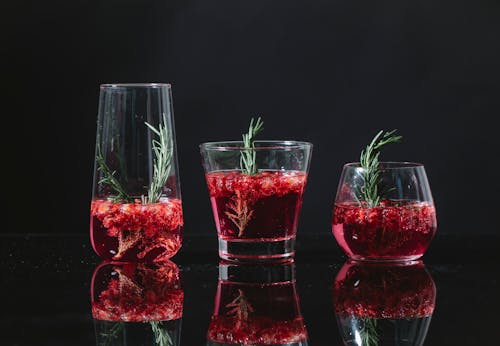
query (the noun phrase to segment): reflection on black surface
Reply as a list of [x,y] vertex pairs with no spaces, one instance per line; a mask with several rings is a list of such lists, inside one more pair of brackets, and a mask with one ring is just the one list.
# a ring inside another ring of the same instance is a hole
[[295,285],[295,268],[293,262],[277,264],[241,265],[220,262],[218,287],[215,299],[215,305],[207,335],[207,346],[218,346],[231,344],[246,345],[278,345],[301,346],[307,345],[307,333],[300,310],[299,301]]
[[184,296],[181,286],[179,269],[175,263],[168,261],[159,264],[121,263],[102,262],[95,270],[92,278],[91,289],[91,302],[97,346],[114,345],[146,345],[169,346],[179,345]]
[[421,261],[413,261],[399,264],[347,262],[340,270],[335,279],[333,287],[333,297],[335,312],[341,335],[346,345],[368,346],[395,345],[423,345],[435,306],[436,288],[432,278]]

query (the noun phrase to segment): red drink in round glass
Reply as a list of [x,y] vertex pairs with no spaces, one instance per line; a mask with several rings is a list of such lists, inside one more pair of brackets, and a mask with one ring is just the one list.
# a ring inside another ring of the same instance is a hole
[[338,243],[350,258],[358,260],[369,260],[388,261],[411,260],[419,258],[425,253],[435,234],[437,227],[436,212],[423,165],[410,163],[382,162],[379,168],[380,181],[378,187],[382,197],[373,205],[362,199],[361,192],[365,184],[363,170],[358,164],[345,164],[334,206],[332,221],[332,231]]
[[435,307],[436,289],[433,279],[420,261],[390,264],[378,263],[347,262],[337,274],[333,287],[333,299],[335,312],[342,337],[346,345],[390,345],[401,344],[422,345],[424,341]]

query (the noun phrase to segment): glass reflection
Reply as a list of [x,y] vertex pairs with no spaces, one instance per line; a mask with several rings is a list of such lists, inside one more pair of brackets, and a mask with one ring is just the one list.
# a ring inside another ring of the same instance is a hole
[[240,345],[274,345],[307,346],[307,331],[301,314],[299,300],[295,284],[295,269],[293,261],[279,264],[261,264],[257,265],[245,264],[233,264],[225,262],[219,262],[219,277],[214,309],[207,333],[207,346]]
[[92,278],[91,289],[91,303],[95,329],[96,345],[100,346],[143,345],[172,346],[180,344],[180,334],[183,309],[184,294],[181,284],[179,268],[176,264],[170,261],[155,264],[102,262],[95,270]]
[[436,288],[433,280],[422,261],[416,261],[401,263],[363,263],[349,261],[341,268],[335,279],[333,287],[333,301],[338,325],[345,345],[367,346],[398,345],[422,345],[426,336],[434,309],[436,296]]

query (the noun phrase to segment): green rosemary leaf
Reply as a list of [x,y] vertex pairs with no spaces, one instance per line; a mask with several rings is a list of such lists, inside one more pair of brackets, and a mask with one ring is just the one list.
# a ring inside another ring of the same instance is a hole
[[158,202],[161,197],[163,189],[167,182],[170,173],[172,162],[173,153],[172,148],[171,139],[165,126],[159,125],[158,129],[145,121],[145,124],[152,132],[158,136],[158,139],[152,139],[152,150],[154,155],[153,170],[153,175],[151,184],[150,184],[147,197],[143,196],[141,198],[143,204],[154,203]]
[[361,346],[376,346],[379,344],[379,340],[377,328],[377,318],[361,318],[362,323],[362,327],[360,328],[359,333],[361,341]]
[[263,120],[259,117],[256,122],[252,117],[249,127],[248,132],[242,135],[244,149],[241,151],[240,164],[241,170],[243,174],[253,175],[257,173],[258,169],[256,163],[255,141],[255,137],[263,130]]
[[148,323],[150,323],[155,340],[155,345],[158,346],[173,346],[173,341],[167,329],[162,326],[161,322],[157,321],[151,321]]
[[380,174],[379,163],[380,149],[387,144],[400,142],[403,136],[395,135],[396,130],[385,132],[381,129],[375,136],[367,147],[361,152],[360,159],[360,164],[363,169],[362,173],[363,185],[359,191],[361,195],[359,199],[365,201],[368,207],[374,207],[379,204],[381,197],[379,192]]
[[127,194],[122,186],[115,176],[116,171],[112,171],[106,163],[99,144],[97,145],[96,156],[97,169],[102,174],[101,178],[98,182],[98,185],[104,185],[109,187],[115,194],[115,195],[109,197],[112,201],[117,202],[131,202],[133,199]]
[[99,335],[98,343],[97,341],[98,346],[106,346],[113,345],[119,337],[123,332],[124,328],[125,327],[124,322],[109,322],[113,324],[112,325],[108,330],[100,332]]

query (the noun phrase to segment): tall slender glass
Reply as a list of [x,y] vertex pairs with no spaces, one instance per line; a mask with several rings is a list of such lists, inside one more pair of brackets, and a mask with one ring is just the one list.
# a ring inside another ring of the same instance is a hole
[[[417,259],[424,254],[435,234],[437,227],[436,212],[424,166],[418,163],[402,162],[380,162],[377,172],[377,176],[367,183],[368,176],[366,170],[358,163],[351,163],[344,166],[335,201],[332,222],[332,231],[338,243],[350,258],[357,260],[396,261]],[[365,189],[373,180],[377,182],[375,189],[376,197],[368,196]]]
[[171,91],[170,84],[105,84],[100,86],[100,95],[97,128],[93,193],[91,208],[90,239],[95,252],[104,259],[116,261],[161,261],[172,257],[181,247],[183,219],[178,171]]
[[184,293],[181,283],[180,271],[176,264],[167,260],[160,264],[104,262],[97,266],[93,274],[91,284],[91,300],[92,314],[94,321],[96,341],[96,345],[163,345],[176,346],[180,345],[180,334],[183,311]]
[[[294,255],[294,247],[303,194],[306,184],[312,149],[312,143],[292,141],[256,141],[254,149],[244,148],[243,142],[217,142],[205,143],[200,146],[214,217],[219,239],[219,253],[221,258],[229,260],[246,261],[262,261],[288,258]],[[255,174],[247,174],[241,167],[242,154],[255,155],[255,162],[258,169]]]

